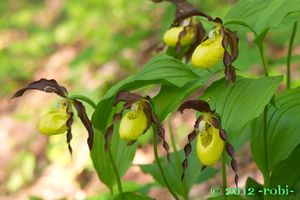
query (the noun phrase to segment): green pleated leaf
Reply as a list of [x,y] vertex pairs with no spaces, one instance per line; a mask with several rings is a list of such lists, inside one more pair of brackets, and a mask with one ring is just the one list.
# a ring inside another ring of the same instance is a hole
[[204,93],[201,98],[205,100],[209,100],[209,104],[213,110],[214,108],[221,118],[222,126],[227,132],[230,141],[234,146],[243,138],[242,133],[246,132],[243,130],[248,122],[257,117],[261,114],[266,104],[268,104],[282,79],[282,77],[266,77],[264,78],[256,79],[242,78],[238,78],[235,84],[227,84],[224,79],[214,82]]
[[[251,135],[251,150],[255,161],[257,165],[263,173],[265,173],[272,170],[276,164],[285,159],[290,155],[293,150],[300,142],[300,136],[299,132],[300,126],[299,120],[300,122],[300,88],[289,90],[280,94],[275,98],[276,108],[270,105],[267,114],[267,121],[266,132],[264,132],[263,127],[263,115],[259,116],[256,120],[253,121],[251,128],[252,128]],[[267,148],[265,152],[264,134],[266,134],[266,146]]]
[[[171,164],[167,161],[166,157],[161,158],[161,160],[167,181],[171,188],[178,194],[182,196],[187,196],[193,184],[203,182],[213,177],[217,172],[217,170],[213,168],[208,168],[201,172],[201,165],[196,155],[196,151],[192,151],[192,152],[189,158],[189,164],[183,181],[181,180],[182,168],[181,163],[184,158],[184,154],[183,150],[178,152],[178,157],[176,157],[175,153],[171,153]],[[141,169],[145,173],[151,174],[157,182],[161,185],[165,187],[166,186],[163,179],[158,167],[156,164],[150,164],[146,165],[140,165]]]
[[257,191],[261,191],[264,187],[264,186],[258,183],[253,179],[250,177],[249,176],[246,182],[245,190],[246,198],[248,200],[264,200],[264,195]]
[[202,80],[198,80],[191,82],[188,83],[182,87],[179,88],[175,86],[169,85],[163,85],[158,95],[156,95],[153,99],[153,105],[154,103],[156,113],[160,120],[162,120],[171,112],[176,111],[176,110],[185,98],[194,92],[198,89],[203,85],[203,80],[201,79]]
[[254,28],[256,23],[260,19],[256,16],[258,16],[262,15],[264,11],[268,6],[271,2],[271,0],[262,1],[256,0],[243,0],[239,1],[230,9],[225,17],[225,23],[228,21],[234,20],[238,20],[246,23],[252,27]]
[[296,194],[300,195],[300,169],[299,171],[300,161],[299,157],[300,153],[300,145],[298,145],[293,151],[288,158],[282,161],[277,165],[274,168],[271,175],[270,182],[273,187],[280,185],[285,189],[288,187],[289,189],[294,191],[295,192],[289,194]]
[[[112,188],[116,183],[116,177],[107,152],[104,147],[105,140],[104,139],[104,135],[98,131],[95,131],[94,140],[94,145],[91,152],[91,156],[93,161],[93,164],[97,172],[100,179],[107,187]],[[114,159],[120,175],[122,177],[131,165],[131,163],[134,157],[137,146],[136,144],[127,147],[127,143],[119,138],[118,130],[118,126],[115,126],[115,130],[113,135],[111,148]]]
[[[284,22],[284,21],[291,13],[300,12],[300,5],[298,0],[267,0],[263,1],[259,0],[241,0],[233,6],[233,7],[228,13],[225,18],[225,22],[233,20],[243,22],[241,23],[246,23],[256,31],[259,35],[269,28],[277,26]],[[291,20],[291,18],[288,19]]]
[[260,33],[264,30],[270,27],[274,27],[279,25],[286,16],[291,12],[300,11],[300,1],[294,0],[273,0],[264,11],[264,13],[263,17],[258,20],[256,24],[255,28],[258,33]]
[[117,83],[116,85],[109,89],[102,99],[98,104],[95,112],[93,115],[92,120],[95,127],[102,132],[104,132],[106,128],[111,115],[114,110],[112,107],[112,103],[117,92],[123,90],[132,90],[143,87],[147,85],[156,84],[164,84],[173,85],[177,87],[182,87],[187,83],[194,80],[199,79],[199,76],[190,69],[184,64],[180,61],[169,56],[164,55],[160,55],[155,57],[147,63],[141,71],[135,75],[129,77]]
[[[271,186],[267,187],[256,182],[256,181],[249,177],[247,180],[245,188],[246,191],[245,194],[247,200],[298,200],[300,196],[299,195],[299,190],[297,195],[296,193],[296,189],[289,185],[288,186],[283,182],[280,181],[276,183],[275,182],[271,183]],[[288,169],[282,169],[280,177],[281,176],[282,180],[286,180],[284,177],[284,172]],[[290,174],[290,170],[289,172],[288,170],[286,174]]]

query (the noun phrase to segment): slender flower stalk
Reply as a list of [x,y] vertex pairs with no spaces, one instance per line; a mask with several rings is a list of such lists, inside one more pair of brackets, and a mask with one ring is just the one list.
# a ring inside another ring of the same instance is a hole
[[[267,134],[267,130],[268,126],[267,122],[268,118],[267,113],[268,115],[268,105],[266,105],[264,109],[263,116],[263,130],[264,138],[263,136],[264,142],[264,151],[266,163],[267,169],[268,167],[268,151]],[[267,77],[269,76],[268,68],[268,64],[267,62],[265,53],[264,48],[263,40],[261,40],[261,43],[257,43],[257,45],[259,49],[260,54],[263,67],[264,71],[264,76]],[[266,172],[263,172],[264,180],[264,184],[265,188],[268,188],[270,184],[270,174],[268,170],[268,168]],[[269,197],[265,196],[264,195],[264,199],[266,199]]]
[[[163,179],[168,189],[172,195],[176,200],[179,200],[179,197],[177,195],[170,186],[165,175],[162,165],[159,158],[157,147],[158,146],[157,141],[157,132],[155,131],[153,131],[153,145],[155,160],[156,162]],[[154,130],[156,130],[155,128]]]
[[227,180],[226,165],[226,153],[224,149],[222,156],[221,160],[222,158],[222,193],[225,199],[227,199],[226,192],[227,184]]
[[291,81],[291,62],[292,50],[295,37],[297,29],[297,22],[295,22],[293,26],[293,28],[289,43],[287,58],[287,84],[286,82],[287,86],[287,89],[290,89]]
[[93,108],[96,109],[96,103],[95,105],[94,101],[87,97],[82,95],[72,95],[68,98],[71,99],[77,99],[82,101],[88,104]]
[[118,189],[121,194],[124,200],[123,191],[121,179],[116,165],[116,164],[112,154],[111,147],[108,147],[108,155],[113,168],[113,170],[115,174],[117,182]]

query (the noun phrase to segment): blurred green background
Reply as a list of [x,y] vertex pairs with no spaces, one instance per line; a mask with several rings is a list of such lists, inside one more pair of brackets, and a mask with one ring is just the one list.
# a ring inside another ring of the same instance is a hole
[[[99,182],[91,164],[87,147],[85,142],[86,134],[81,124],[75,121],[73,145],[75,155],[71,158],[68,153],[64,134],[48,138],[39,134],[36,125],[38,118],[50,108],[55,107],[58,101],[56,97],[38,92],[32,92],[21,99],[11,101],[9,98],[16,90],[32,81],[43,77],[56,79],[61,84],[67,86],[71,94],[84,94],[96,101],[114,84],[119,80],[136,71],[150,58],[155,54],[157,48],[162,45],[161,37],[171,24],[175,11],[174,7],[167,3],[156,4],[148,0],[17,0],[2,0],[0,5],[0,123],[2,127],[0,131],[0,197],[11,199],[25,199],[37,197],[44,199],[80,199],[99,194],[104,198],[108,190]],[[272,59],[271,63],[280,68],[272,69],[272,74],[282,73],[288,40],[291,29],[285,27],[272,32],[268,38],[269,55]],[[240,56],[235,65],[241,70],[249,70],[240,72],[247,75],[254,72],[258,76],[261,72],[258,57],[258,52],[254,45],[248,42],[246,35],[242,34],[240,45]],[[235,2],[234,0],[213,0],[209,1],[201,0],[193,0],[192,3],[213,16],[223,17]],[[149,177],[144,180],[136,180],[136,184],[129,181],[125,184],[128,189],[142,187],[143,181],[147,181]],[[130,173],[124,177],[135,181],[136,174],[134,166]],[[184,124],[178,128],[178,133],[185,133],[187,128]],[[299,44],[300,36],[298,31],[295,44]],[[294,55],[294,61],[298,61],[300,56]],[[149,155],[145,149],[140,155]],[[300,73],[295,67],[294,74]],[[87,107],[90,114],[91,110]]]

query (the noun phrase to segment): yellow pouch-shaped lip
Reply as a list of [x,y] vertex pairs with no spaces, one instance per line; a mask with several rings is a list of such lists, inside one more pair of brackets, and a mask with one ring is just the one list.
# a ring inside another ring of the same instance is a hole
[[222,41],[223,37],[219,35],[218,35],[212,40],[208,38],[209,39],[207,39],[199,45],[197,47],[194,52],[192,56],[192,64],[197,67],[204,68],[208,68],[213,66],[220,62],[223,58],[224,53],[224,49],[222,45]]
[[52,135],[62,134],[66,132],[68,128],[66,124],[69,117],[69,114],[65,112],[61,111],[50,111],[40,118],[38,126],[39,131],[44,134],[49,136]]
[[[164,43],[168,45],[168,46],[175,47],[178,41],[180,33],[184,30],[184,27],[180,26],[178,27],[174,27],[168,30],[164,33],[163,39]],[[191,44],[194,38],[194,34],[192,29],[188,27],[187,32],[182,38],[181,37],[180,44],[183,46],[190,44]]]
[[200,132],[197,138],[197,154],[200,161],[203,165],[208,166],[214,165],[216,163],[220,160],[224,147],[224,141],[220,138],[219,134],[219,130],[213,127],[211,127],[206,130],[203,130],[201,134]]
[[142,109],[138,109],[137,111],[130,111],[125,114],[122,118],[120,123],[119,132],[120,138],[124,140],[130,141],[137,140],[139,136],[141,136],[147,127],[147,118],[145,114]]

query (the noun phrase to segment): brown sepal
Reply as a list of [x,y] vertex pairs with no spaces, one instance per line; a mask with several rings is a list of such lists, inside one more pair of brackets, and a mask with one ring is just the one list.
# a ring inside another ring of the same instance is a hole
[[121,91],[116,95],[115,100],[113,104],[113,106],[116,106],[119,102],[124,101],[122,102],[130,103],[130,107],[134,102],[136,102],[141,99],[143,98],[143,97],[137,94],[131,93],[127,91]]
[[28,90],[39,90],[48,93],[55,93],[60,96],[66,98],[68,95],[68,93],[65,87],[61,86],[53,79],[50,80],[42,78],[40,80],[32,82],[25,87],[17,91],[12,97],[12,98],[16,98],[21,96]]
[[193,109],[203,113],[204,112],[209,113],[213,112],[210,108],[209,104],[205,101],[201,100],[190,100],[188,101],[187,101],[182,104],[181,105],[178,109],[178,110],[181,114],[186,109]]
[[210,21],[213,21],[213,19],[211,16],[200,11],[191,4],[184,0],[167,0],[173,3],[176,7],[176,11],[175,15],[176,17],[173,22],[173,25],[171,26],[178,26],[179,23],[185,19],[194,16],[202,16],[206,18]]

